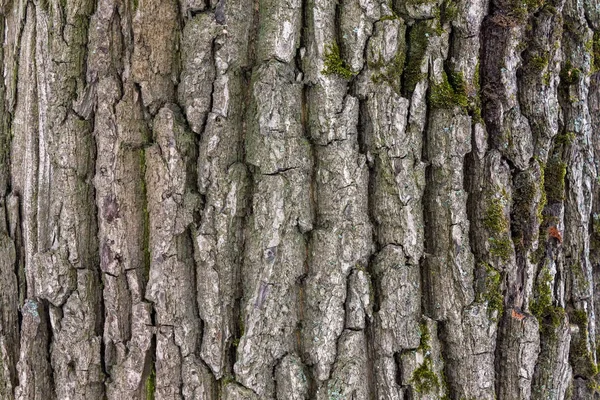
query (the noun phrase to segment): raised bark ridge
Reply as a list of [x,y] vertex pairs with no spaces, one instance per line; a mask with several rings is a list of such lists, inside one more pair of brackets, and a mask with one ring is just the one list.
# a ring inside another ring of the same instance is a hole
[[600,306],[600,5],[597,0],[491,0],[340,0],[5,0],[0,2],[1,65],[4,79],[0,81],[0,399],[202,399],[211,400],[298,399],[600,399],[596,308]]

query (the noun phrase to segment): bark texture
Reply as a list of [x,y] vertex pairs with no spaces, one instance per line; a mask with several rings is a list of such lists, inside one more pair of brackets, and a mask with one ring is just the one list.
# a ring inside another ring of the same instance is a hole
[[600,399],[599,350],[600,266],[600,0],[63,0],[0,0],[0,246],[0,398],[24,400],[144,399],[259,400]]

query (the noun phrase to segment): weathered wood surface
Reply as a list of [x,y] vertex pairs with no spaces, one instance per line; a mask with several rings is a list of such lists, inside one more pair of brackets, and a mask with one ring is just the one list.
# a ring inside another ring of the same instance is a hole
[[599,0],[385,0],[1,0],[0,5],[1,66],[4,79],[0,81],[0,398],[9,400],[144,399],[265,400],[418,399],[600,399],[597,357],[600,297],[600,8]]

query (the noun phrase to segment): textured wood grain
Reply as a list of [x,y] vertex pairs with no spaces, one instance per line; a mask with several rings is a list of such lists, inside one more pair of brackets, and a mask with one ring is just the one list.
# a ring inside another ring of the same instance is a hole
[[0,399],[201,399],[205,400],[478,399],[600,399],[597,356],[600,296],[600,3],[596,0],[513,1],[509,0],[255,0],[6,0],[0,2],[1,69],[0,96]]

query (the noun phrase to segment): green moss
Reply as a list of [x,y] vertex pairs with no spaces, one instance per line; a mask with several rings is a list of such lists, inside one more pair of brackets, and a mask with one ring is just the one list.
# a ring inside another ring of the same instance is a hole
[[515,22],[522,22],[527,18],[528,14],[528,10],[527,5],[525,2],[518,0],[513,0],[513,2],[509,5],[508,16],[515,18],[517,21]]
[[581,76],[582,76],[581,72],[578,68],[574,68],[570,61],[567,61],[564,66],[559,75],[561,82],[566,84],[571,85],[578,82]]
[[221,380],[221,381],[223,385],[224,386],[228,385],[227,384],[235,382],[235,380],[234,376],[230,375],[225,375]]
[[217,382],[220,384],[221,392],[230,384],[236,382],[235,377],[232,375],[223,375],[221,379]]
[[573,381],[572,379],[570,380],[565,393],[565,400],[573,400],[573,395],[574,389],[573,385]]
[[500,197],[494,197],[489,203],[483,222],[485,226],[489,230],[494,233],[502,233],[508,231],[509,227],[509,223],[508,220],[504,214],[504,204],[506,200]]
[[391,10],[391,14],[389,15],[382,16],[379,20],[380,21],[395,20],[399,20],[401,19],[396,13],[393,9],[392,5],[390,3],[389,8],[390,12]]
[[472,106],[472,112],[471,114],[473,123],[478,123],[483,124],[484,122],[481,112],[480,100],[479,102],[478,100],[473,108]]
[[552,204],[563,201],[565,196],[565,181],[567,164],[561,161],[557,156],[554,156],[549,159],[544,172],[545,178],[544,186],[548,204]]
[[586,42],[584,45],[586,52],[589,54],[591,67],[590,73],[592,74],[600,70],[600,32],[594,32],[592,39]]
[[453,0],[446,0],[442,5],[440,18],[442,23],[453,21],[457,19],[458,13],[458,3]]
[[589,321],[588,322],[588,317],[586,312],[583,310],[575,310],[570,314],[570,318],[571,322],[579,326],[580,329],[583,328],[587,330]]
[[410,96],[413,92],[418,82],[426,78],[426,73],[421,72],[421,67],[423,63],[429,42],[429,37],[435,33],[429,26],[427,21],[416,21],[409,31],[408,38],[409,47],[406,59],[406,65],[404,69],[403,80],[403,90],[406,96]]
[[593,233],[599,236],[600,236],[600,214],[596,213],[594,213],[593,216]]
[[553,305],[553,277],[548,267],[544,266],[541,270],[537,278],[536,285],[534,289],[534,297],[529,306],[530,311],[538,320],[540,327],[540,332],[545,336],[549,338],[556,338],[556,331],[562,323],[565,317],[565,312],[563,308]]
[[529,12],[533,12],[544,6],[545,0],[524,0],[524,2],[526,5]]
[[544,266],[538,276],[534,294],[534,300],[530,305],[530,310],[533,315],[536,316],[541,324],[548,308],[552,306],[552,286],[553,278],[547,266]]
[[432,393],[430,394],[440,395],[440,392],[447,392],[446,386],[447,388],[445,377],[436,373],[433,368],[434,364],[431,353],[431,336],[427,324],[423,321],[420,325],[420,343],[418,348],[416,351],[422,354],[424,358],[422,363],[414,370],[410,379],[410,383],[415,391],[419,393],[425,394]]
[[572,363],[577,366],[575,367],[578,371],[578,375],[581,375],[590,378],[594,376],[598,373],[598,365],[594,361],[592,354],[588,349],[586,343],[585,339],[579,339],[572,345],[571,354]]
[[448,73],[448,81],[453,89],[456,95],[463,99],[465,104],[467,101],[467,85],[466,81],[462,72],[456,72],[452,71]]
[[554,142],[556,146],[557,145],[567,146],[573,143],[576,138],[576,134],[573,132],[568,131],[570,132],[562,132],[557,135]]
[[440,385],[439,379],[435,373],[432,369],[432,362],[430,357],[426,357],[421,365],[414,371],[410,381],[414,388],[418,393],[431,393],[439,389]]
[[414,371],[410,381],[415,390],[420,393],[430,393],[436,390],[440,387],[440,382],[438,377],[433,370],[433,364],[430,353],[431,349],[430,343],[431,339],[430,333],[426,323],[422,322],[420,325],[420,331],[421,335],[419,348],[416,350],[424,354],[424,362]]
[[591,51],[592,63],[592,68],[591,72],[594,73],[598,71],[600,71],[600,31],[595,31],[593,34],[592,47]]
[[384,82],[390,85],[396,92],[400,94],[401,90],[402,75],[404,68],[406,54],[402,49],[398,50],[391,63],[384,66],[382,66],[383,70],[382,72],[373,74],[372,77],[372,81],[375,83],[380,83]]
[[490,200],[483,221],[484,226],[490,231],[491,236],[488,240],[490,247],[490,254],[503,260],[509,260],[511,253],[511,241],[509,235],[509,224],[508,219],[504,214],[504,205],[507,200],[503,194],[502,197],[495,197]]
[[425,353],[431,350],[430,344],[431,338],[429,330],[427,325],[424,321],[420,325],[420,344],[418,350],[420,350],[424,352]]
[[548,66],[549,62],[549,56],[547,53],[542,55],[537,55],[531,58],[529,62],[529,65],[533,72],[540,73],[545,70]]
[[550,72],[551,71],[547,71],[543,73],[542,78],[542,83],[547,86],[551,83],[550,82],[552,75]]
[[237,349],[239,346],[241,339],[244,335],[245,331],[245,326],[243,313],[241,312],[240,312],[237,319],[238,319],[237,333],[238,334],[234,336],[233,342],[232,340],[233,351],[237,351]]
[[519,175],[515,184],[514,203],[512,209],[512,238],[515,245],[529,245],[536,239],[532,234],[538,232],[538,226],[542,221],[542,217],[541,212],[546,203],[544,186],[540,185],[540,180],[545,179],[544,171],[540,171],[540,178],[532,174],[523,175]]
[[505,261],[509,260],[512,253],[511,242],[510,238],[506,237],[499,238],[489,238],[490,248],[490,254],[495,257],[497,257]]
[[597,395],[595,394],[600,394],[600,382],[598,382],[597,378],[593,378],[595,379],[589,379],[587,382],[587,386],[589,390],[590,390],[592,394]]
[[156,373],[153,365],[151,372],[146,379],[145,386],[146,400],[154,400],[155,398],[156,377]]
[[432,107],[441,108],[452,108],[459,105],[465,112],[468,112],[469,101],[466,92],[466,86],[464,78],[461,73],[452,73],[449,78],[444,71],[442,75],[442,82],[438,84],[432,84],[430,91],[429,100]]
[[558,13],[558,12],[555,6],[553,6],[550,4],[545,4],[543,7],[543,11],[551,15],[557,15]]
[[516,22],[524,22],[528,17],[532,13],[539,9],[544,4],[544,0],[512,0],[510,4],[508,4],[509,9],[508,11],[508,15],[519,20]]
[[502,279],[501,274],[488,264],[485,264],[486,269],[485,286],[485,291],[482,295],[488,304],[488,308],[490,312],[497,311],[497,316],[493,319],[497,320],[502,315],[504,298],[502,292]]
[[538,246],[536,250],[530,254],[530,262],[535,265],[539,265],[542,260],[543,260],[547,250],[546,245],[549,236],[547,230],[540,228],[540,234],[538,242]]
[[588,327],[589,323],[587,313],[583,310],[575,310],[569,313],[570,322],[578,326],[579,330],[579,335],[571,341],[571,350],[569,357],[574,369],[573,373],[579,375],[590,378],[598,374],[598,366],[594,361],[593,354],[588,349],[587,343],[589,338]]
[[587,286],[587,279],[583,269],[580,262],[576,262],[569,264],[569,269],[571,273],[572,285],[576,287]]
[[547,195],[545,189],[545,165],[542,161],[538,161],[540,170],[540,174],[539,189],[541,193],[541,197],[539,203],[537,207],[537,217],[539,224],[543,224],[543,212],[547,204]]
[[322,73],[326,75],[337,75],[343,78],[349,80],[358,73],[352,71],[346,64],[344,60],[342,59],[339,47],[335,42],[325,47],[324,64],[324,68]]

